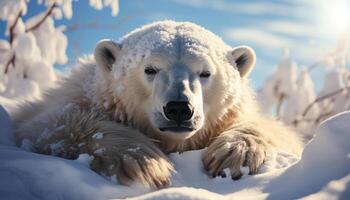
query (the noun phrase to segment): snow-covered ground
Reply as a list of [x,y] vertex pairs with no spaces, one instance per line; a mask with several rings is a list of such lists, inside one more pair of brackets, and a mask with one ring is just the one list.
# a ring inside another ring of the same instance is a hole
[[25,151],[14,146],[11,137],[10,118],[4,108],[0,106],[0,199],[115,199],[127,197],[133,197],[137,199],[219,199],[223,198],[246,199],[294,199],[298,198],[313,199],[350,199],[350,112],[338,115],[322,124],[312,141],[306,146],[301,160],[297,161],[294,157],[282,152],[278,152],[269,159],[260,170],[260,174],[254,176],[244,175],[240,181],[234,181],[229,178],[209,178],[203,170],[200,158],[201,150],[186,152],[182,154],[171,154],[170,158],[173,162],[177,171],[173,176],[173,183],[171,187],[156,191],[151,191],[138,185],[127,187],[101,177],[88,168],[88,157],[83,155],[77,160],[67,160],[56,157],[37,154]]

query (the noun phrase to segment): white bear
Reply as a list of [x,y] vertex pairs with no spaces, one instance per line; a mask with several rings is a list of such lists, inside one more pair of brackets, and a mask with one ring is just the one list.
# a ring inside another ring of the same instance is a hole
[[40,101],[23,104],[22,108],[15,116],[15,135],[19,146],[24,139],[32,141],[32,151],[76,160],[79,154],[87,153],[94,156],[90,168],[101,174],[108,176],[115,176],[120,183],[128,185],[138,182],[153,188],[160,188],[171,184],[171,174],[174,170],[166,155],[171,152],[178,152],[206,148],[202,157],[204,169],[212,176],[225,176],[223,169],[230,168],[232,179],[238,180],[241,176],[240,166],[249,166],[250,174],[254,174],[272,151],[281,150],[300,156],[303,144],[297,134],[276,120],[261,115],[249,86],[247,78],[255,63],[255,53],[251,48],[244,46],[232,48],[211,32],[190,22],[159,21],[130,32],[118,42],[103,40],[97,44],[93,57],[81,59],[79,66],[72,71],[71,75],[60,82],[57,87],[48,91]]

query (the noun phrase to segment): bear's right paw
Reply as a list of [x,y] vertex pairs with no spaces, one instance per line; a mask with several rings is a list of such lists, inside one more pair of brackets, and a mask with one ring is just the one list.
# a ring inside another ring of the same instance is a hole
[[262,165],[270,151],[269,145],[261,138],[253,135],[245,134],[240,134],[236,135],[232,134],[227,134],[216,138],[209,146],[204,153],[202,157],[203,164],[205,169],[214,177],[219,176],[225,177],[226,175],[224,171],[226,168],[230,169],[232,179],[237,180],[241,178],[243,174],[241,171],[241,167],[249,167],[249,174],[255,174],[258,172],[258,168]]
[[171,181],[171,172],[174,171],[173,167],[166,157],[150,149],[146,150],[139,147],[135,148],[130,148],[123,151],[117,151],[113,154],[107,153],[103,155],[94,155],[94,159],[91,164],[91,168],[95,171],[101,174],[104,174],[108,176],[115,176],[117,180],[120,184],[131,186],[131,185],[140,183],[145,186],[151,188],[163,188],[170,185]]

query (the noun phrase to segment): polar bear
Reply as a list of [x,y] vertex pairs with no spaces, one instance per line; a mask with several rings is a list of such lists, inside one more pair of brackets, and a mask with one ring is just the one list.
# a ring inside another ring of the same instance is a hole
[[242,46],[233,48],[224,43],[218,36],[199,26],[189,22],[159,21],[139,28],[126,35],[118,42],[103,40],[98,43],[92,56],[81,59],[78,65],[67,78],[61,80],[57,87],[49,90],[40,101],[24,104],[19,112],[15,114],[15,134],[18,145],[29,140],[32,144],[31,151],[70,159],[76,159],[81,154],[89,154],[93,158],[90,165],[93,170],[105,176],[114,176],[121,184],[130,185],[136,182],[152,188],[161,188],[170,184],[173,167],[166,155],[172,152],[181,152],[205,148],[202,158],[204,169],[212,176],[225,176],[224,169],[230,169],[232,179],[237,180],[242,176],[240,166],[248,166],[251,174],[257,173],[259,167],[273,151],[282,150],[297,155],[301,153],[302,143],[297,134],[279,122],[262,115],[257,106],[247,78],[255,63],[255,53],[250,47]]

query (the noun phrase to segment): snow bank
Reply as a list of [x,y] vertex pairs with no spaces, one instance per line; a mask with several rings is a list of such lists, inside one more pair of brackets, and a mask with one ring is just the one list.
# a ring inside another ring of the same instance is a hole
[[[14,100],[9,98],[3,97],[0,95],[0,107],[4,108],[4,110],[8,111],[6,112],[15,111],[17,109],[18,105],[18,100]],[[4,122],[0,122],[2,125],[3,123]],[[2,112],[4,111],[0,111],[0,113]],[[2,115],[4,115],[3,112]],[[0,119],[4,119],[2,118],[0,118]]]
[[[287,196],[292,199],[300,198],[317,192],[322,193],[337,194],[332,191],[326,192],[327,188],[327,184],[334,180],[347,181],[346,187],[344,187],[342,192],[339,192],[339,197],[344,193],[349,199],[350,195],[350,182],[348,177],[350,174],[350,131],[350,112],[345,112],[347,113],[340,114],[326,121],[321,125],[312,141],[308,144],[304,150],[301,160],[295,165],[286,170],[281,176],[274,180],[265,188],[265,192],[270,193],[269,197],[273,199],[282,199]],[[279,192],[275,192],[277,187]],[[329,199],[325,197],[322,199]]]
[[10,117],[6,111],[5,108],[0,105],[0,145],[2,145],[13,146],[14,144],[12,136],[11,123]]
[[122,197],[136,195],[142,191],[127,187],[113,184],[92,171],[85,165],[76,161],[66,160],[54,157],[26,152],[14,147],[0,147],[0,196],[4,199],[68,199],[105,199],[113,197]]
[[297,164],[290,166],[296,159],[282,152],[278,152],[259,170],[264,173],[253,176],[245,175],[238,181],[234,181],[229,178],[209,178],[203,170],[200,158],[202,151],[191,151],[180,154],[176,153],[169,155],[177,171],[173,176],[173,185],[169,188],[148,193],[147,189],[140,186],[126,187],[110,181],[98,175],[89,169],[83,157],[77,160],[67,160],[56,157],[42,155],[24,151],[11,145],[6,139],[5,134],[10,135],[10,123],[9,118],[4,109],[0,108],[0,178],[0,196],[4,199],[106,199],[129,197],[133,196],[137,199],[217,199],[224,198],[247,199],[293,199],[297,198],[314,199],[350,199],[350,131],[350,112],[339,115],[325,122],[318,130],[316,136],[306,147],[301,160]]

